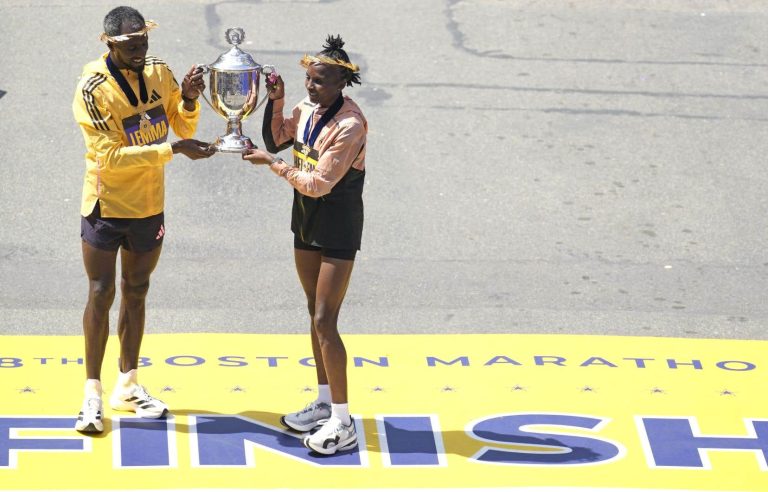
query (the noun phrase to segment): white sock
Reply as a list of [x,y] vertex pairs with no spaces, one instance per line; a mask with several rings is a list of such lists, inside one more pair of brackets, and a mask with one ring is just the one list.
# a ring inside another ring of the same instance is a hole
[[331,403],[331,399],[330,386],[327,384],[317,384],[318,391],[317,402],[326,403]]
[[332,417],[336,417],[346,426],[351,425],[351,419],[348,407],[348,403],[341,404],[333,403],[331,404],[332,410]]
[[121,387],[123,389],[128,389],[133,386],[137,384],[137,369],[133,369],[125,373],[120,372],[118,376],[118,387]]
[[85,383],[85,387],[84,391],[86,398],[102,398],[102,386],[100,380],[96,379],[87,379]]

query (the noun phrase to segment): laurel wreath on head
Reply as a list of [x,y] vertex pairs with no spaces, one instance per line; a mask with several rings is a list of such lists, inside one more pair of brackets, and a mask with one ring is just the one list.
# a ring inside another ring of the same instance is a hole
[[353,63],[320,55],[313,55],[305,54],[300,63],[301,67],[307,68],[311,65],[317,63],[341,66],[350,70],[355,73],[359,72],[359,66]]
[[122,34],[114,36],[110,36],[103,32],[99,35],[99,40],[105,43],[110,42],[114,43],[119,42],[126,41],[132,38],[137,37],[143,36],[149,31],[160,26],[152,20],[145,20],[145,27],[137,31],[132,33]]

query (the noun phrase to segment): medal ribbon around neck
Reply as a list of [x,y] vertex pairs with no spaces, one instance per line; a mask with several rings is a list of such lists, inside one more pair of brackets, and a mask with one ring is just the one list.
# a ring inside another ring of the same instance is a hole
[[341,108],[344,102],[344,99],[341,93],[335,102],[334,102],[322,116],[318,123],[314,127],[310,135],[310,129],[315,111],[306,122],[304,132],[304,143],[313,149],[314,144],[322,129],[338,112]]
[[[111,75],[114,77],[122,91],[125,94],[132,106],[138,107],[139,102],[136,95],[130,86],[127,80],[112,61],[109,54],[106,59],[106,64]],[[138,76],[140,95],[142,104],[146,104],[148,100],[148,95],[142,72],[137,72]]]

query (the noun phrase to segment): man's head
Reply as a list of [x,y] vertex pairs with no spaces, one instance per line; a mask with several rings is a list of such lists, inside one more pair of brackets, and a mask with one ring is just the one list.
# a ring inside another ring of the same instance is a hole
[[104,19],[104,32],[109,36],[116,36],[127,33],[123,31],[126,28],[128,33],[137,32],[145,27],[145,19],[137,10],[131,7],[121,6],[113,9],[107,13]]
[[108,12],[104,19],[104,32],[107,38],[111,38],[107,42],[112,60],[119,68],[128,68],[135,71],[142,71],[148,47],[148,36],[146,32],[149,26],[142,15],[136,9],[122,5]]

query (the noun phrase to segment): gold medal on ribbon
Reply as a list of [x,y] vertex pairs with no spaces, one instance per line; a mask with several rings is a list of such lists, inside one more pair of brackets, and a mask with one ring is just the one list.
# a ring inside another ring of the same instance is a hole
[[139,131],[142,133],[146,133],[149,131],[151,124],[151,119],[149,115],[145,112],[141,112],[140,114]]

